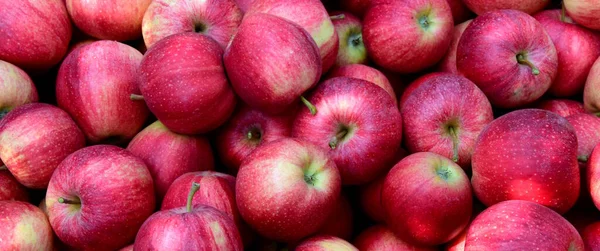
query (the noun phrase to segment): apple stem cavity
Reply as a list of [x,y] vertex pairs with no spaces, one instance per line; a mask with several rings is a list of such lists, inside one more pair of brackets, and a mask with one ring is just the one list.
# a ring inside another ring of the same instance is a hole
[[335,149],[338,145],[341,140],[347,135],[348,131],[348,129],[346,128],[342,128],[341,130],[337,132],[335,136],[333,137],[329,143],[329,147],[332,149]]
[[302,96],[300,96],[300,98],[304,105],[308,108],[312,116],[316,115],[317,111],[317,108],[304,97]]
[[4,170],[8,170],[9,169],[5,166],[7,165],[4,165],[0,166],[0,171]]
[[531,62],[527,59],[525,54],[521,53],[517,54],[517,62],[520,64],[526,65],[530,67],[532,70],[532,74],[535,75],[539,75],[540,73],[539,69]]
[[448,127],[449,134],[452,140],[453,146],[453,152],[452,159],[454,162],[458,162],[459,158],[459,152],[458,154],[459,148],[459,140],[455,126],[452,126],[452,125]]
[[446,181],[447,181],[452,173],[447,167],[437,167],[436,170],[436,174],[441,178]]
[[333,20],[340,20],[345,18],[345,14],[337,14],[339,15],[330,16],[330,19]]
[[130,96],[130,100],[135,101],[140,101],[144,100],[144,97],[141,95],[135,94],[131,94]]
[[200,187],[200,184],[196,182],[193,182],[187,199],[186,210],[188,213],[192,211],[192,205],[193,197]]
[[578,156],[578,160],[579,162],[583,162],[584,163],[588,161],[588,156]]
[[256,128],[253,128],[248,131],[247,135],[246,135],[248,140],[260,140],[262,136],[260,131]]
[[58,200],[59,203],[66,204],[70,204],[74,205],[81,204],[81,202],[77,200],[72,200],[66,199],[62,197],[59,197]]

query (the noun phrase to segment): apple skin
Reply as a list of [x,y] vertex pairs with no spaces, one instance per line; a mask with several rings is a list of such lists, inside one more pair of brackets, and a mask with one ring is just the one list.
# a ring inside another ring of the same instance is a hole
[[3,234],[2,241],[0,241],[0,250],[52,250],[53,244],[53,232],[46,216],[42,210],[28,203],[19,201],[10,201],[0,201],[0,215],[3,215],[0,219],[0,230]]
[[315,235],[326,235],[340,238],[348,241],[352,237],[354,220],[352,208],[347,198],[342,194],[339,199],[334,210],[329,216],[325,222],[322,227]]
[[483,92],[472,82],[466,78],[455,74],[447,73],[430,73],[436,76],[423,76],[427,79],[410,93],[400,108],[403,119],[403,135],[407,149],[411,152],[434,152],[451,159],[467,171],[470,167],[473,148],[477,138],[486,125],[494,119],[491,105]]
[[229,85],[222,62],[223,50],[213,39],[200,34],[189,32],[170,36],[158,42],[146,52],[140,66],[140,90],[149,109],[169,130],[181,134],[196,134],[205,133],[213,130],[225,123],[235,109],[236,100],[233,91]]
[[596,208],[600,208],[600,147],[597,145],[592,152],[589,159],[588,159],[585,177],[587,182],[587,191],[589,191],[591,195],[592,200]]
[[9,62],[27,71],[39,72],[47,70],[61,61],[66,53],[72,34],[72,28],[68,13],[63,0],[27,0],[21,1],[1,0],[0,7],[3,11],[0,14],[0,27],[3,27],[0,33],[0,54],[0,60]]
[[80,47],[70,53],[63,62],[59,70],[56,82],[56,93],[58,105],[70,114],[80,127],[90,143],[118,143],[127,142],[139,132],[149,115],[149,111],[144,102],[130,100],[130,95],[134,93],[139,94],[138,81],[138,68],[143,56],[139,51],[125,44],[113,41],[102,40]]
[[[84,148],[68,156],[58,167],[51,178],[45,199],[50,223],[56,234],[66,245],[76,249],[117,249],[125,246],[133,241],[139,228],[155,209],[155,198],[152,177],[143,161],[124,149],[110,145],[96,145]],[[60,198],[70,201],[75,204],[58,202]]]
[[363,36],[368,55],[378,65],[386,69],[401,73],[412,73],[420,71],[432,66],[439,62],[446,53],[451,43],[454,24],[450,8],[446,0],[408,0],[404,1],[383,1],[370,7],[363,20]]
[[[333,23],[327,11],[320,0],[254,0],[245,15],[244,20],[257,13],[262,13],[269,14],[280,17],[298,25],[308,32],[317,45],[321,61],[322,72],[325,73],[334,65],[338,54],[339,44],[339,38],[337,34]],[[268,43],[263,36],[263,43]]]
[[317,109],[317,113],[313,115],[306,109],[300,109],[292,128],[292,136],[308,141],[328,151],[340,172],[343,184],[348,185],[356,185],[368,183],[387,171],[391,166],[402,139],[402,118],[393,100],[385,90],[368,81],[353,78],[337,77],[322,82],[307,98]]
[[577,101],[565,99],[554,99],[552,100],[545,100],[538,103],[537,108],[550,111],[559,114],[560,116],[567,117],[572,115],[581,113],[585,113],[586,111],[583,104]]
[[297,102],[301,94],[316,85],[321,75],[321,60],[319,56],[318,47],[310,36],[302,27],[277,16],[259,13],[247,16],[240,26],[238,32],[225,52],[223,60],[228,76],[237,95],[247,104],[251,107],[272,115],[284,112],[291,107],[293,103]]
[[464,2],[464,0],[447,0],[451,9],[452,14],[455,25],[463,22],[471,18],[474,16],[473,12],[468,8]]
[[467,7],[478,15],[481,15],[487,12],[505,9],[512,9],[527,13],[528,14],[533,14],[538,12],[546,7],[550,1],[528,0],[505,0],[501,1],[491,0],[462,0]]
[[12,200],[28,202],[29,200],[29,195],[27,189],[17,181],[11,173],[7,169],[3,169],[0,166],[0,201],[7,200]]
[[166,128],[160,121],[156,121],[137,134],[132,140],[127,147],[130,152],[144,161],[153,178],[157,202],[160,203],[174,180],[183,175],[190,172],[208,170],[214,170],[214,160],[210,142],[205,137],[199,136],[190,136],[173,133]]
[[566,220],[554,211],[548,208],[534,202],[518,200],[511,200],[498,203],[488,208],[475,218],[468,230],[465,245],[465,251],[492,250],[531,250],[535,249],[544,250],[584,250],[584,244],[576,229]]
[[600,0],[564,0],[564,7],[568,15],[577,23],[588,28],[596,30],[600,30]]
[[[0,120],[11,110],[21,105],[38,101],[38,95],[37,90],[33,82],[26,72],[25,72],[13,64],[0,60],[0,88],[3,92],[0,92]],[[0,165],[2,165],[1,160]]]
[[373,0],[346,0],[342,1],[338,1],[340,2],[340,8],[345,11],[349,12],[356,16],[360,18],[363,18],[367,11],[370,7]]
[[208,1],[188,0],[177,1],[165,0],[153,0],[143,18],[143,22],[141,27],[145,44],[147,48],[151,48],[154,44],[164,38],[174,34],[189,32],[196,32],[207,36],[213,39],[224,49],[235,34],[242,20],[243,14],[236,4],[234,0],[212,0]]
[[589,74],[586,81],[583,94],[583,101],[585,110],[592,113],[600,114],[600,92],[596,91],[600,88],[600,56],[595,62],[590,70]]
[[458,43],[462,35],[467,27],[472,21],[472,19],[456,25],[454,29],[452,40],[450,47],[447,53],[437,66],[437,70],[441,72],[446,72],[461,75],[457,68],[456,58]]
[[133,251],[134,249],[134,244],[130,244],[132,245],[129,245],[118,250],[121,251]]
[[245,221],[262,236],[276,241],[291,242],[298,241],[316,232],[321,228],[335,208],[341,191],[341,178],[334,162],[322,149],[307,142],[297,139],[285,138],[268,143],[255,150],[242,164],[236,179],[236,200],[240,214]]
[[580,175],[577,158],[577,137],[574,129],[567,119],[548,111],[537,109],[521,109],[504,115],[496,119],[488,125],[478,137],[472,157],[472,183],[475,194],[482,203],[488,206],[507,200],[524,200],[536,202],[553,209],[559,213],[564,213],[573,206],[578,197],[580,188]]
[[317,235],[305,240],[298,245],[294,250],[297,251],[333,251],[331,250],[340,251],[360,251],[350,243],[345,240],[338,237],[331,236],[327,235]]
[[325,79],[330,79],[336,77],[347,77],[360,79],[368,81],[375,84],[380,87],[384,89],[393,99],[397,104],[397,99],[393,88],[390,82],[385,75],[380,71],[372,67],[366,65],[360,64],[351,64],[332,69],[328,74]]
[[[472,81],[484,92],[494,106],[500,108],[513,108],[533,102],[543,95],[549,88],[556,76],[558,63],[556,50],[550,37],[539,22],[524,12],[513,10],[497,10],[484,13],[473,20],[465,30],[459,41],[457,51],[457,68],[459,72]],[[525,62],[530,63],[537,68],[531,68]],[[516,58],[523,57],[521,64]]]
[[584,228],[585,229],[581,232],[581,236],[583,241],[585,245],[585,250],[593,251],[597,251],[600,250],[600,222],[595,222]]
[[467,227],[456,237],[445,245],[444,247],[444,251],[464,251],[465,249],[466,236],[468,231],[468,227]]
[[120,41],[135,40],[141,36],[142,18],[152,0],[122,0],[100,1],[74,0],[66,0],[66,6],[69,14],[75,25],[82,31],[94,37],[105,40],[116,40]]
[[577,151],[578,160],[583,162],[587,161],[595,146],[600,143],[600,118],[588,113],[581,113],[573,115],[566,117],[566,118],[573,127],[576,133],[577,137],[578,146]]
[[366,229],[362,232],[356,238],[353,243],[359,250],[364,251],[393,251],[400,250],[423,251],[433,251],[438,249],[431,247],[419,246],[405,241],[397,237],[389,228],[384,225],[376,225]]
[[28,188],[39,189],[46,189],[54,171],[65,157],[85,146],[85,139],[81,131],[76,124],[66,112],[52,105],[41,103],[31,103],[19,107],[10,112],[0,122],[0,157],[13,176],[22,184]]
[[252,151],[264,144],[282,138],[291,137],[291,124],[296,115],[296,111],[289,111],[279,116],[275,115],[270,115],[255,109],[250,108],[246,105],[240,105],[229,120],[221,127],[217,133],[215,142],[215,146],[222,163],[227,167],[229,172],[234,175],[237,173],[241,163]]
[[539,21],[550,36],[556,49],[558,57],[558,68],[556,77],[548,92],[554,96],[559,97],[567,97],[580,94],[583,90],[586,79],[593,64],[600,55],[600,36],[593,32],[577,24],[568,16],[564,17],[565,22],[561,21],[561,10],[547,10],[538,13],[532,17]]
[[254,0],[235,0],[236,3],[242,12],[245,13],[250,7],[250,6]]
[[380,223],[385,222],[386,213],[383,208],[381,201],[381,191],[386,175],[384,175],[371,182],[360,187],[359,194],[360,205],[362,210],[373,220]]
[[339,67],[352,64],[365,64],[368,60],[367,53],[362,36],[362,29],[363,27],[360,19],[347,12],[335,11],[330,13],[331,16],[343,15],[343,18],[333,19],[332,21],[339,39],[339,47],[334,67]]

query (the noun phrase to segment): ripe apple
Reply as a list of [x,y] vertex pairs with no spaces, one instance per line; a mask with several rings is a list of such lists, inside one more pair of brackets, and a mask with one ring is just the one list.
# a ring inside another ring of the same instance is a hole
[[334,27],[339,39],[339,47],[336,60],[334,66],[337,67],[353,64],[363,64],[368,62],[367,52],[363,40],[362,29],[363,27],[360,19],[347,12],[336,11],[329,14],[333,16],[343,16],[343,18],[337,18],[332,20]]
[[380,223],[385,221],[386,216],[381,201],[381,191],[386,175],[382,175],[382,176],[367,184],[363,185],[359,188],[359,197],[361,209],[373,220]]
[[264,144],[279,139],[291,136],[291,125],[296,113],[295,111],[290,111],[279,116],[275,115],[270,115],[255,109],[250,108],[246,105],[241,105],[227,122],[218,131],[215,142],[215,146],[222,163],[226,166],[231,174],[237,174],[241,162],[254,150]]
[[446,0],[429,0],[425,1],[415,0],[408,0],[404,1],[389,1],[371,6],[368,10],[363,20],[363,36],[368,55],[378,65],[386,69],[402,73],[411,73],[420,71],[432,66],[441,60],[449,48],[452,38],[453,20],[451,10]]
[[207,36],[213,39],[224,49],[235,34],[242,20],[243,14],[236,4],[234,0],[214,0],[208,1],[186,0],[175,1],[169,0],[153,0],[143,17],[143,22],[141,27],[146,48],[150,48],[160,40],[174,34],[189,32],[196,32]]
[[542,0],[544,1],[534,0],[505,0],[501,1],[491,0],[462,0],[467,7],[474,12],[479,15],[481,15],[487,12],[499,10],[504,9],[511,9],[516,10],[530,14],[534,14],[543,9],[550,1]]
[[241,11],[244,13],[250,8],[250,6],[254,0],[235,0],[236,3]]
[[465,30],[459,41],[457,51],[457,68],[459,72],[475,83],[486,95],[494,106],[501,108],[513,108],[533,102],[543,95],[548,90],[556,75],[558,62],[556,50],[550,37],[539,22],[524,12],[513,10],[495,10],[483,14],[474,19]]
[[79,149],[85,147],[85,139],[81,131],[71,117],[64,111],[52,105],[41,103],[34,103],[21,106],[8,113],[0,122],[0,157],[8,169],[20,183],[29,188],[38,189],[46,189],[54,171],[64,158]]
[[126,148],[134,155],[143,160],[151,174],[154,182],[154,186],[157,202],[160,203],[174,180],[186,173],[197,171],[210,170],[214,170],[214,161],[210,143],[205,137],[199,136],[190,136],[173,133],[166,128],[160,121],[156,121],[137,134]]
[[224,56],[224,63],[228,76],[235,91],[241,99],[251,107],[269,114],[281,113],[290,108],[292,104],[298,100],[303,93],[317,83],[321,75],[321,63],[317,46],[308,33],[301,27],[280,17],[267,14],[247,14],[236,35],[226,50]]
[[134,250],[222,250],[243,251],[243,245],[238,231],[231,217],[220,211],[210,206],[202,205],[193,206],[192,199],[201,185],[194,182],[187,198],[186,206],[160,211],[154,214],[147,219],[141,227],[135,239],[134,246]]
[[465,249],[466,236],[468,231],[468,225],[461,233],[452,240],[445,245],[444,247],[444,251],[464,251]]
[[340,251],[360,251],[350,243],[345,240],[338,237],[327,235],[317,235],[303,241],[293,250],[298,251],[333,251],[331,250]]
[[0,201],[7,200],[13,200],[22,201],[26,202],[29,201],[29,195],[27,189],[17,181],[14,177],[8,170],[5,166],[0,166]]
[[536,203],[528,201],[516,200],[511,200],[498,203],[488,208],[475,218],[468,230],[465,245],[465,251],[495,250],[584,250],[584,245],[582,240],[576,229],[566,220],[553,210]]
[[133,251],[134,249],[134,245],[132,244],[130,245],[129,245],[118,250],[121,251]]
[[600,36],[593,32],[577,24],[568,16],[561,14],[561,10],[547,10],[538,13],[534,16],[542,25],[550,36],[556,49],[558,57],[558,68],[556,77],[549,90],[549,93],[558,97],[567,97],[579,94],[583,91],[586,79],[593,64],[600,55]]
[[554,113],[538,109],[521,109],[504,115],[491,122],[478,137],[472,157],[472,185],[477,198],[486,205],[490,206],[505,200],[523,200],[532,201],[551,208],[560,213],[564,213],[573,206],[579,195],[580,177],[577,156],[577,138],[573,126],[564,118]]
[[352,208],[348,200],[343,193],[339,198],[334,210],[329,216],[321,228],[315,235],[325,235],[337,237],[348,241],[352,237],[354,220]]
[[583,101],[585,110],[589,112],[594,113],[599,116],[600,112],[600,92],[596,91],[600,88],[600,56],[595,62],[590,70],[589,74],[586,81],[583,94]]
[[205,36],[190,32],[170,36],[158,42],[146,52],[140,66],[140,91],[151,112],[171,131],[182,134],[194,134],[205,133],[216,128],[225,122],[233,112],[236,102],[234,93],[229,85],[222,62],[223,50],[214,40]]
[[584,228],[585,229],[581,232],[581,236],[585,246],[585,250],[594,251],[596,251],[600,249],[600,222],[595,222]]
[[[3,92],[0,92],[0,120],[11,110],[21,105],[38,101],[38,95],[37,90],[33,82],[26,72],[25,72],[13,64],[0,60],[0,88]],[[1,161],[0,165],[2,165]]]
[[386,91],[370,82],[353,78],[337,77],[321,82],[308,98],[316,108],[318,112],[314,115],[307,109],[301,109],[293,124],[292,136],[308,141],[328,151],[340,172],[343,184],[348,185],[355,185],[368,183],[381,175],[391,167],[402,138],[402,118],[393,100]]
[[455,25],[463,22],[471,18],[474,16],[473,12],[468,8],[464,2],[464,0],[446,0],[449,4],[452,14]]
[[122,0],[100,1],[76,0],[66,0],[66,6],[69,14],[75,25],[82,31],[94,37],[105,40],[116,40],[120,41],[131,40],[135,40],[141,36],[142,18],[145,12],[152,0]]
[[600,208],[600,147],[596,146],[592,152],[589,158],[587,163],[586,174],[585,174],[588,187],[587,188],[591,195],[591,197],[596,207],[596,208]]
[[460,74],[457,68],[456,57],[457,50],[459,41],[464,31],[467,27],[472,21],[471,19],[459,24],[454,27],[454,31],[451,44],[449,49],[447,53],[437,66],[438,71],[451,73],[456,74]]
[[45,200],[47,206],[49,221],[57,236],[68,246],[78,249],[92,249],[114,250],[125,246],[133,241],[138,230],[144,221],[154,212],[155,202],[153,183],[151,175],[143,161],[124,149],[109,145],[96,145],[81,149],[70,155],[58,166],[50,181]]
[[571,18],[577,23],[588,28],[596,30],[600,30],[600,0],[565,0],[563,3],[566,11]]
[[26,202],[5,200],[0,202],[0,228],[0,232],[2,232],[2,237],[0,240],[0,250],[52,250],[53,244],[53,234],[52,229],[45,214],[38,208]]
[[568,121],[573,127],[577,136],[578,147],[577,150],[577,156],[579,161],[585,162],[587,161],[595,146],[600,143],[600,118],[588,113],[580,113],[565,117]]
[[241,165],[236,181],[236,200],[241,217],[255,230],[263,236],[273,240],[289,242],[298,241],[314,233],[320,229],[334,209],[340,195],[341,185],[341,178],[334,162],[321,148],[299,139],[284,138],[265,144],[253,152]]
[[67,10],[63,0],[24,0],[20,1],[4,0],[0,0],[0,9],[3,10],[0,14],[0,38],[0,60],[9,62],[25,70],[37,72],[47,70],[61,61],[66,53],[72,34],[72,28]]
[[396,95],[393,88],[391,84],[385,75],[380,71],[372,67],[361,64],[351,64],[335,68],[330,71],[326,77],[326,79],[337,77],[348,77],[360,79],[368,81],[377,85],[384,89],[393,99],[396,104],[397,102]]
[[362,232],[356,238],[353,243],[359,250],[364,251],[392,251],[401,250],[424,251],[432,251],[437,250],[432,247],[420,246],[407,242],[401,239],[392,232],[389,228],[384,225],[376,225],[366,229]]
[[545,100],[538,103],[537,108],[550,111],[559,114],[560,116],[567,117],[576,114],[581,113],[585,113],[584,105],[580,102],[572,100],[564,99],[553,99],[551,100]]
[[434,152],[451,159],[460,165],[463,169],[468,170],[471,164],[471,156],[477,138],[486,125],[494,119],[491,105],[485,95],[476,85],[466,78],[459,75],[448,73],[432,73],[428,76],[424,76],[425,80],[416,88],[412,90],[400,108],[403,119],[403,129],[405,144],[410,152]]
[[140,131],[149,114],[148,110],[144,103],[130,100],[130,93],[139,93],[138,82],[138,68],[143,56],[139,51],[125,44],[113,41],[102,40],[77,48],[68,55],[60,67],[56,82],[56,93],[58,105],[70,114],[80,127],[90,143],[121,143],[129,141]]
[[[280,17],[298,25],[308,32],[317,45],[321,61],[322,72],[325,73],[335,64],[338,53],[339,45],[339,39],[331,19],[327,11],[320,0],[254,0],[245,15],[244,20],[257,13],[262,13],[269,14]],[[260,34],[259,30],[276,27],[265,27],[256,27],[252,32]],[[266,44],[270,44],[266,38],[262,36],[261,40]],[[279,51],[278,55],[285,52],[273,47],[271,50]],[[285,37],[283,33],[276,36]],[[247,53],[257,53],[253,50]],[[279,30],[274,34],[279,34]],[[293,39],[294,35],[288,39]],[[263,53],[257,52],[264,55]]]

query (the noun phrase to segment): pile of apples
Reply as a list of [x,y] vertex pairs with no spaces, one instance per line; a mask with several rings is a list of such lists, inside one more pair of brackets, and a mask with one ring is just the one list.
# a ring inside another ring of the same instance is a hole
[[211,0],[0,0],[0,250],[349,250],[600,250],[600,91],[600,0]]

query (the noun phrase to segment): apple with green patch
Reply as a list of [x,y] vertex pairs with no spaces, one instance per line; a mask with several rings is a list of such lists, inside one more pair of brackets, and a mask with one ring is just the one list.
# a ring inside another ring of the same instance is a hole
[[46,216],[42,210],[26,202],[6,200],[7,201],[0,201],[0,227],[0,232],[2,232],[2,238],[0,238],[0,250],[53,250],[53,232]]
[[[37,90],[33,82],[26,72],[25,72],[13,64],[0,60],[0,88],[3,92],[0,92],[0,120],[11,110],[21,105],[38,101],[38,95]],[[2,165],[1,160],[0,165]]]
[[336,61],[334,66],[337,67],[353,64],[364,64],[368,62],[367,52],[363,41],[362,28],[362,21],[348,12],[335,11],[330,13],[330,16],[341,17],[332,19],[332,21],[339,39],[339,47]]

